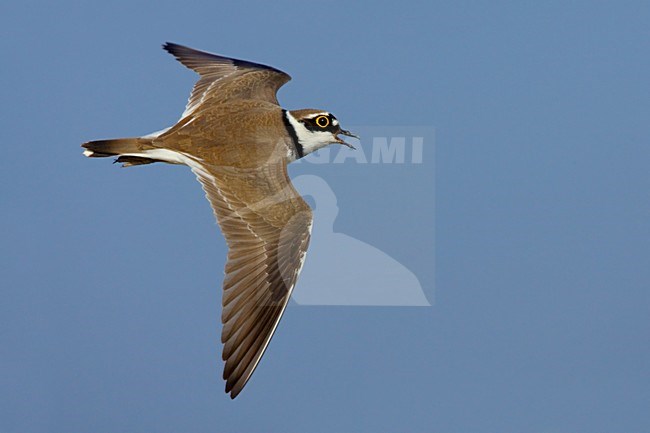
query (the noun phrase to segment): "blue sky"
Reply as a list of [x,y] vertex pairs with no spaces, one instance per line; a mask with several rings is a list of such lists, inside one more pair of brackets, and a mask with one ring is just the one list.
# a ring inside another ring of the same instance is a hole
[[[12,2],[0,6],[2,144],[4,149],[0,183],[2,238],[0,249],[0,429],[3,433],[152,431],[319,432],[433,431],[455,433],[503,433],[648,432],[650,396],[650,265],[650,80],[650,5],[646,2],[378,2],[371,5],[340,2]],[[317,107],[332,110],[346,127],[370,131],[435,129],[435,140],[425,140],[424,164],[301,164],[291,169],[293,175],[312,174],[324,179],[335,194],[339,211],[333,230],[380,249],[416,274],[432,307],[296,306],[288,309],[268,351],[244,392],[233,402],[223,392],[219,343],[220,285],[226,249],[198,184],[184,167],[154,166],[122,170],[108,162],[83,159],[79,144],[92,139],[146,134],[172,124],[180,115],[195,77],[159,48],[167,40],[279,67],[294,76],[278,95],[285,108]]]

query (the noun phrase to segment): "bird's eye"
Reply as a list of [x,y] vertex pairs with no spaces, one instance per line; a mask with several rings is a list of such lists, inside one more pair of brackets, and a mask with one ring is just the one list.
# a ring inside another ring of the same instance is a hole
[[330,121],[328,117],[323,115],[320,115],[322,116],[318,116],[315,120],[315,122],[319,127],[323,128],[325,128],[329,125]]

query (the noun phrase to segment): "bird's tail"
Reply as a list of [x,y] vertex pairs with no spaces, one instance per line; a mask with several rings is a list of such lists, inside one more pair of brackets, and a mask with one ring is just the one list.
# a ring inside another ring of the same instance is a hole
[[87,149],[83,153],[85,156],[93,158],[98,157],[117,157],[115,163],[122,163],[124,167],[148,164],[163,161],[158,159],[152,158],[146,154],[155,149],[150,138],[137,138],[126,138],[103,140],[92,141],[82,144],[83,149]]

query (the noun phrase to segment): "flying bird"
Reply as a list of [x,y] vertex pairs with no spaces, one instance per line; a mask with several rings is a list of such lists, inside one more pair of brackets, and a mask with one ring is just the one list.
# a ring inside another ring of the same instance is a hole
[[272,67],[204,52],[172,43],[166,43],[162,47],[185,66],[199,74],[184,112],[176,124],[161,131],[140,137],[92,141],[81,144],[87,157],[113,157],[125,167],[161,162],[189,166],[201,184],[228,245],[222,299],[222,332],[225,390],[234,399],[246,385],[264,353],[283,314],[305,259],[312,226],[312,210],[292,185],[287,173],[288,164],[330,144],[337,143],[352,147],[339,136],[359,137],[341,128],[338,119],[328,111],[316,109],[285,110],[279,105],[276,94],[279,88],[291,79],[289,75]]

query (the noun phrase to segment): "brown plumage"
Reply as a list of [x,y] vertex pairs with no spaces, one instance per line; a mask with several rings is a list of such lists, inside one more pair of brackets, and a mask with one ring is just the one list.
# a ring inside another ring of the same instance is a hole
[[[291,78],[286,73],[267,66],[223,57],[168,43],[163,46],[183,64],[201,75],[193,89],[185,111],[179,121],[167,130],[144,137],[84,142],[85,155],[91,157],[117,156],[116,162],[129,166],[161,162],[188,165],[201,183],[229,247],[223,286],[222,334],[224,369],[223,376],[226,381],[226,391],[234,398],[239,394],[253,373],[271,338],[288,302],[304,260],[309,242],[312,220],[312,211],[293,187],[287,174],[286,165],[306,153],[298,136],[307,134],[297,122],[323,112],[318,110],[300,110],[288,113],[279,106],[276,91]],[[335,134],[353,135],[337,126],[328,142],[343,142]]]

